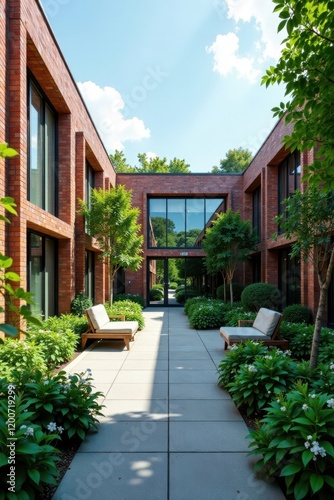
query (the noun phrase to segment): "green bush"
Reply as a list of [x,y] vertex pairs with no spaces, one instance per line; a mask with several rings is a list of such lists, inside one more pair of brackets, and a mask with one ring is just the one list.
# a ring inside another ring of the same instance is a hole
[[312,324],[312,312],[310,308],[306,306],[299,304],[296,304],[285,307],[283,311],[284,320],[288,322],[295,323],[301,323]]
[[[245,287],[242,284],[238,283],[234,283],[232,284],[233,288],[233,300],[239,302],[241,298],[241,294]],[[216,291],[216,297],[219,299],[224,300],[224,284],[218,287]],[[230,302],[230,285],[226,285],[226,300]]]
[[44,485],[57,485],[56,479],[59,474],[57,465],[59,450],[55,448],[53,444],[59,437],[56,433],[44,432],[39,425],[32,422],[33,413],[29,409],[29,402],[17,394],[15,386],[8,384],[6,388],[7,396],[0,401],[0,498],[16,499],[20,500],[40,498]]
[[188,317],[193,307],[195,307],[199,304],[203,302],[205,303],[206,302],[209,300],[207,297],[201,295],[191,298],[187,299],[184,306],[184,312]]
[[80,317],[83,315],[85,310],[93,305],[93,303],[91,299],[87,297],[81,292],[80,293],[76,295],[76,297],[72,300],[71,305],[71,310],[72,314],[73,314]]
[[257,357],[268,353],[268,348],[257,342],[251,340],[247,340],[243,343],[235,344],[231,348],[226,354],[226,358],[221,361],[218,367],[218,386],[226,386],[234,380],[242,366],[246,364],[248,365],[252,364]]
[[73,355],[80,338],[71,330],[67,330],[59,332],[47,331],[40,330],[36,331],[29,332],[28,338],[28,342],[36,345],[41,346],[43,358],[49,369],[55,368],[57,366],[70,359]]
[[125,315],[125,320],[132,321],[138,321],[138,326],[139,330],[143,329],[145,324],[141,305],[137,303],[133,302],[129,300],[123,300],[125,301],[120,301],[113,303],[111,308],[107,302],[105,305],[108,315]]
[[248,311],[246,311],[242,306],[241,308],[239,304],[236,304],[232,307],[231,307],[225,311],[224,326],[238,326],[238,321],[241,320],[254,320],[256,316],[256,313]]
[[158,301],[163,299],[164,295],[163,291],[159,288],[151,288],[149,291],[149,296],[151,301]]
[[256,464],[256,469],[263,469],[271,476],[279,476],[285,479],[287,496],[300,500],[304,498],[328,499],[334,496],[334,480],[333,476],[334,462],[334,423],[333,414],[334,402],[333,393],[315,393],[309,389],[307,384],[298,383],[295,389],[286,394],[282,394],[269,404],[266,416],[261,420],[258,428],[251,431],[248,437],[251,439],[250,447],[254,448],[249,454],[261,455],[261,459]]
[[26,372],[39,370],[45,373],[47,368],[43,355],[42,347],[29,342],[26,340],[21,340],[10,338],[6,338],[0,348],[0,361],[2,376],[6,376],[10,380],[14,380],[14,372],[22,373]]
[[233,400],[238,408],[244,406],[247,415],[252,415],[261,414],[266,406],[278,392],[287,392],[295,380],[295,369],[296,363],[278,349],[274,348],[265,355],[257,356],[252,364],[245,364],[241,366],[234,380],[227,386]]
[[274,310],[278,310],[281,304],[282,300],[281,293],[274,285],[265,283],[255,283],[245,287],[241,294],[241,303],[244,308],[251,311],[258,311],[261,307],[265,307]]
[[169,288],[173,290],[177,290],[176,289],[178,286],[177,282],[170,282]]
[[219,328],[223,324],[224,316],[224,311],[222,307],[222,301],[217,299],[208,299],[206,302],[202,301],[193,306],[188,317],[191,328],[204,329]]
[[67,330],[71,330],[79,336],[87,330],[88,326],[88,321],[86,316],[79,317],[73,314],[62,314],[60,317],[56,316],[50,317],[42,323],[42,330],[48,330],[58,332],[63,332]]
[[187,299],[195,297],[201,295],[200,292],[195,289],[189,288],[184,288],[178,289],[180,288],[179,286],[175,294],[176,301],[181,304],[183,304],[185,303]]
[[164,289],[164,285],[159,283],[155,284],[152,287],[152,289],[157,289],[163,291]]
[[113,302],[128,300],[135,303],[139,304],[143,309],[144,307],[144,300],[142,296],[138,294],[122,293],[124,294],[116,294],[113,298]]
[[32,419],[37,422],[45,429],[62,429],[62,438],[69,440],[77,436],[82,440],[90,429],[96,429],[97,417],[103,414],[101,412],[102,406],[96,400],[104,395],[100,392],[94,392],[91,370],[87,369],[85,373],[69,375],[62,371],[55,375],[50,374],[46,377],[40,372],[36,372],[32,375],[26,375],[26,380],[23,389],[25,397],[29,404],[29,409],[32,413]]

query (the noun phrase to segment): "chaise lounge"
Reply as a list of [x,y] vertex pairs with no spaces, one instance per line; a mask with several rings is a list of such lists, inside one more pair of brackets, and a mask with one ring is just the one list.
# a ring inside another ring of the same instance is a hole
[[238,327],[220,327],[220,335],[224,341],[224,350],[226,350],[228,346],[249,340],[254,340],[262,343],[268,346],[274,346],[279,347],[283,350],[288,349],[288,341],[282,338],[279,334],[279,328],[284,316],[280,313],[266,308],[261,308],[258,312],[255,320],[238,320]]
[[[125,315],[118,315],[108,316],[107,312],[103,303],[86,309],[85,313],[88,319],[89,327],[87,331],[81,335],[81,347],[84,348],[88,339],[123,339],[128,350],[130,350],[130,341],[133,340],[138,328],[138,321],[125,321]],[[110,321],[111,318],[118,318],[120,321]]]

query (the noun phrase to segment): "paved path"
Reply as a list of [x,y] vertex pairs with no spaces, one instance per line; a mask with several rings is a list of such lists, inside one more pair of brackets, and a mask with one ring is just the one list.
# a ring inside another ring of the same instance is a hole
[[55,500],[85,499],[110,500],[281,500],[285,498],[276,484],[255,478],[252,466],[254,459],[247,456],[248,447],[247,428],[229,395],[217,386],[217,366],[223,357],[223,346],[217,330],[199,331],[190,329],[182,308],[144,309],[145,329],[137,334],[129,352],[125,350],[123,342],[113,341],[98,342],[83,352],[67,369],[73,374],[88,368],[92,369],[96,389],[104,392],[104,415],[97,433],[90,433],[83,442],[54,496]]

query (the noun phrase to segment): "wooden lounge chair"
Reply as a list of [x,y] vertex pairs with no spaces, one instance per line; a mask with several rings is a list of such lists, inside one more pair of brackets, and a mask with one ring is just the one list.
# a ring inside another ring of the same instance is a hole
[[[125,321],[125,315],[118,315],[108,316],[107,312],[103,304],[100,304],[86,309],[85,313],[88,319],[89,327],[87,331],[81,335],[81,346],[83,350],[88,339],[91,338],[96,339],[123,339],[128,350],[130,350],[130,340],[133,340],[134,336],[138,329],[138,321]],[[118,318],[120,321],[110,321],[111,318]]]
[[261,308],[256,316],[255,320],[238,320],[238,327],[220,327],[220,335],[224,341],[224,350],[226,350],[228,346],[242,342],[249,339],[250,340],[258,341],[268,346],[276,346],[284,350],[288,349],[288,341],[282,338],[279,334],[279,328],[284,316],[280,313],[266,308]]

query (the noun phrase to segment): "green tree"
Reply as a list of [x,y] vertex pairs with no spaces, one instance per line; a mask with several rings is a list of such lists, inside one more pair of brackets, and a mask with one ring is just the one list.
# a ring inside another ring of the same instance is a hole
[[85,217],[88,233],[96,238],[97,242],[102,253],[99,257],[108,259],[109,266],[110,288],[110,304],[112,304],[113,298],[113,286],[115,277],[117,272],[120,268],[129,269],[135,271],[139,269],[143,259],[142,254],[143,237],[140,233],[141,226],[137,221],[139,214],[139,209],[131,206],[132,198],[132,190],[126,190],[124,186],[120,185],[107,191],[100,189],[93,189],[91,197],[91,209],[83,200],[79,200],[81,208],[79,212]]
[[151,159],[147,158],[147,153],[138,154],[138,158],[140,166],[135,168],[138,173],[190,173],[190,166],[186,163],[184,159],[180,160],[180,159],[175,158],[168,163],[167,158],[162,158],[156,157]]
[[285,46],[281,52],[281,56],[276,66],[271,66],[263,77],[262,84],[268,85],[284,83],[286,89],[285,95],[290,97],[286,103],[281,102],[278,107],[273,108],[274,116],[281,118],[285,115],[285,121],[294,125],[291,133],[285,136],[283,141],[286,147],[293,151],[297,149],[301,151],[316,149],[315,162],[304,171],[305,179],[319,187],[327,189],[334,189],[334,0],[272,0],[276,5],[274,11],[279,12],[280,22],[278,26],[278,31],[287,29],[287,36],[283,42]]
[[244,149],[240,147],[236,149],[231,149],[226,153],[225,158],[220,160],[220,164],[218,168],[217,166],[212,167],[211,173],[236,173],[243,172],[252,160],[252,153],[248,149]]
[[291,245],[292,249],[291,256],[301,257],[306,261],[312,261],[318,277],[320,292],[315,322],[310,361],[310,370],[317,365],[321,328],[324,317],[327,294],[334,268],[334,242],[332,237],[334,232],[334,191],[321,192],[317,187],[311,186],[305,192],[295,191],[293,195],[284,201],[287,216],[281,215],[276,217],[275,221],[288,239],[293,238]]
[[256,236],[251,227],[250,221],[241,220],[240,211],[234,212],[230,209],[225,213],[220,213],[212,223],[211,227],[207,228],[203,242],[203,249],[206,253],[205,261],[205,265],[209,274],[221,273],[225,284],[226,282],[230,284],[230,294],[231,304],[233,304],[233,287],[232,282],[235,270],[240,262],[245,261],[253,249],[256,242]]
[[123,151],[116,150],[114,154],[110,154],[109,157],[117,173],[133,173],[137,170],[135,168],[128,164]]

